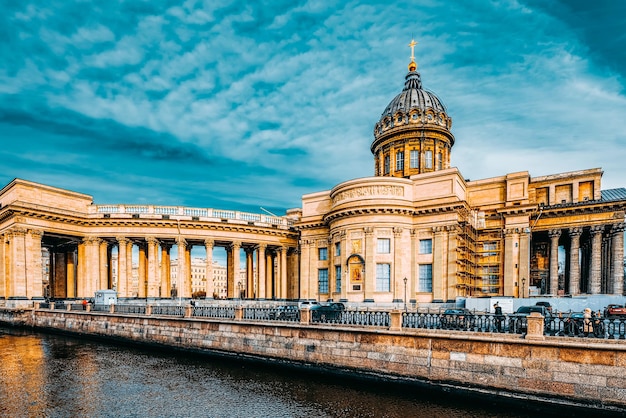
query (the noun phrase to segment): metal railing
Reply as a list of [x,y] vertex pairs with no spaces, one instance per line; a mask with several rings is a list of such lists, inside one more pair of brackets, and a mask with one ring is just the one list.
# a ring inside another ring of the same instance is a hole
[[[484,333],[527,334],[528,316],[519,314],[508,314],[498,315],[474,311],[468,311],[461,315],[449,315],[444,310],[428,311],[391,311],[352,309],[317,312],[313,309],[308,310],[310,323],[368,327],[391,327],[391,314],[401,315],[400,329],[419,329]],[[296,323],[301,323],[303,310],[294,305],[266,306],[212,305],[208,306],[155,304],[151,305],[126,304],[106,305],[89,305],[70,303],[54,303],[54,310],[93,311],[127,314],[183,317],[237,320],[262,321],[278,321]],[[581,314],[569,313],[544,316],[544,335],[555,337],[586,338],[617,340],[626,340],[626,318],[607,318],[603,317],[583,318]],[[42,302],[37,305],[37,309],[52,309],[53,303]]]

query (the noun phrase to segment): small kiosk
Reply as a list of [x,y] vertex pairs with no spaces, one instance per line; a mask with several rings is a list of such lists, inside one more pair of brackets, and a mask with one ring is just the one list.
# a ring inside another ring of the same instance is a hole
[[117,294],[115,290],[110,289],[108,290],[99,290],[95,292],[95,298],[94,305],[108,305],[117,304]]

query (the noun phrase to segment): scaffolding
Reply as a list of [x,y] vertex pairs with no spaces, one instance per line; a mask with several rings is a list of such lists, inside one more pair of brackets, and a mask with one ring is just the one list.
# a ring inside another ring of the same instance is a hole
[[489,296],[500,295],[503,281],[502,258],[502,252],[503,242],[501,230],[497,228],[485,228],[484,213],[470,212],[459,223],[460,230],[457,236],[457,279],[456,286],[460,296]]

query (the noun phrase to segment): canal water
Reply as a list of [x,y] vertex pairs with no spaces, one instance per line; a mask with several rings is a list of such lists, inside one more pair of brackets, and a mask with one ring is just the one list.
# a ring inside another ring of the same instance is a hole
[[563,410],[530,410],[525,402],[502,404],[488,398],[469,399],[458,394],[419,387],[352,379],[320,372],[314,373],[297,368],[168,350],[159,350],[63,336],[0,328],[0,417],[11,417],[290,417],[314,418],[323,417],[404,417],[511,417],[562,416]]

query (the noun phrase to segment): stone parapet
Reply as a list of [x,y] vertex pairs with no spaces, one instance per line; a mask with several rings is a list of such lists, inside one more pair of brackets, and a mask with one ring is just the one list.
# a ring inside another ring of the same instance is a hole
[[[19,313],[0,309],[0,323],[19,322],[37,328],[119,339],[148,344],[250,357],[279,359],[286,362],[388,377],[397,380],[477,389],[483,392],[547,400],[551,402],[590,407],[626,413],[626,381],[622,372],[626,366],[626,342],[612,340],[594,341],[548,337],[544,340],[523,339],[516,335],[442,332],[435,330],[398,330],[394,319],[402,315],[392,315],[391,329],[387,330],[310,323],[302,324],[296,322],[264,323],[241,320],[215,320],[188,318],[136,317],[125,315],[113,315],[102,312],[32,310]],[[532,315],[529,319],[529,330],[534,327]]]

